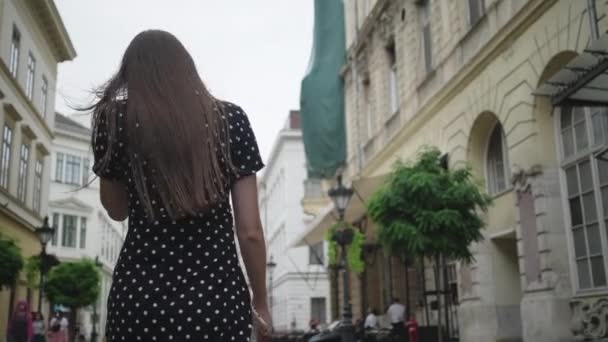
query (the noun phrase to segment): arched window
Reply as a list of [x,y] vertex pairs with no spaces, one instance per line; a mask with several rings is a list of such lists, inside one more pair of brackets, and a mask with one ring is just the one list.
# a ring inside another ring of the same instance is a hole
[[564,203],[567,208],[567,228],[571,232],[572,248],[572,255],[576,269],[577,287],[580,290],[604,288],[608,287],[606,264],[605,259],[608,254],[608,247],[606,230],[608,226],[608,162],[595,158],[595,153],[606,145],[606,139],[608,135],[608,116],[606,110],[602,108],[579,108],[562,108],[559,118],[559,125],[561,152],[561,164],[564,174],[565,183],[563,187],[565,195]]
[[508,160],[504,134],[501,123],[497,123],[492,131],[488,141],[486,161],[487,185],[489,194],[496,194],[506,190],[508,188],[509,180]]

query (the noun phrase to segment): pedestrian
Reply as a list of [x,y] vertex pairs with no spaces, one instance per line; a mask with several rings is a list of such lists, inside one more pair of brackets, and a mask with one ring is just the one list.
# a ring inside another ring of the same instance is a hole
[[49,324],[49,342],[67,342],[68,338],[68,328],[69,324],[66,317],[62,317],[61,312],[57,311],[54,316],[51,320]]
[[33,334],[32,315],[30,311],[29,306],[27,302],[21,299],[17,304],[10,319],[9,324],[7,328],[7,342],[30,342]]
[[44,320],[44,318],[41,312],[35,312],[34,314],[33,325],[33,337],[32,342],[45,342],[46,340],[46,326]]
[[404,322],[406,309],[404,305],[400,303],[399,298],[394,298],[392,303],[389,307],[387,313],[389,317],[392,327],[391,332],[391,336],[400,340],[403,338],[405,329]]
[[378,328],[378,322],[377,313],[375,309],[369,308],[368,310],[368,314],[366,317],[364,324],[364,328],[365,330],[376,329]]
[[[203,84],[192,58],[176,37],[166,31],[148,30],[137,35],[127,47],[118,70],[99,91],[96,102],[89,108],[92,112],[92,148],[95,159],[93,170],[99,176],[101,201],[111,218],[120,221],[128,219],[128,232],[115,269],[108,301],[106,336],[108,341],[156,340],[161,341],[247,341],[254,324],[260,341],[268,338],[271,328],[265,285],[266,250],[257,201],[256,172],[263,167],[256,140],[247,116],[238,105],[215,98]],[[236,234],[252,291],[251,296],[237,257]]]

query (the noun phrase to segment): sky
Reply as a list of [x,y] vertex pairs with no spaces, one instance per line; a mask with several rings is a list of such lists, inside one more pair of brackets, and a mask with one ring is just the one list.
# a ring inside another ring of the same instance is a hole
[[[60,64],[58,71],[56,109],[61,113],[72,116],[75,112],[72,107],[88,104],[92,101],[90,90],[104,83],[117,69],[124,50],[135,35],[144,29],[161,29],[173,33],[186,47],[194,59],[202,80],[216,97],[236,103],[246,111],[256,134],[263,158],[267,159],[276,136],[286,120],[289,110],[299,108],[300,83],[307,68],[312,44],[313,22],[313,0],[145,0],[55,0],[57,6],[78,55],[74,60]],[[74,118],[87,123],[90,118],[81,115]]]

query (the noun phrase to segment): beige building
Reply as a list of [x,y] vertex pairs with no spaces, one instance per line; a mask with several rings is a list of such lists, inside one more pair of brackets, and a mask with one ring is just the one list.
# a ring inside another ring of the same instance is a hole
[[[494,198],[494,203],[486,215],[485,241],[471,247],[476,261],[470,265],[452,264],[448,276],[456,306],[450,314],[450,335],[467,342],[506,341],[571,341],[575,338],[608,338],[606,311],[608,296],[608,162],[596,157],[608,144],[608,113],[603,107],[554,107],[548,98],[535,95],[537,89],[562,67],[589,47],[593,39],[592,29],[596,24],[600,33],[608,30],[607,1],[557,0],[345,0],[348,61],[342,72],[345,84],[346,121],[348,157],[344,174],[364,202],[398,159],[411,160],[424,145],[434,145],[447,154],[450,169],[470,165],[480,182]],[[361,317],[365,306],[385,307],[391,295],[405,294],[403,266],[376,253],[377,267],[368,267],[373,275],[351,276],[355,318]],[[323,233],[333,221],[330,205],[318,214],[305,237],[308,244],[323,238]],[[356,199],[346,211],[346,218],[354,222],[366,222],[364,206]],[[366,236],[373,241],[373,223],[367,222]],[[597,20],[590,19],[588,4],[595,6]],[[425,273],[427,290],[433,287],[429,272]],[[414,297],[423,298],[414,285],[410,285]],[[420,322],[425,320],[419,310],[414,310]],[[433,311],[430,316],[431,324],[436,320]],[[601,53],[594,57],[603,62]]]
[[[16,240],[25,258],[39,253],[41,247],[33,229],[41,226],[43,217],[47,214],[50,172],[49,152],[52,148],[56,80],[58,63],[73,59],[76,54],[53,0],[28,1],[16,0],[0,0],[0,128],[2,130],[0,148],[0,233]],[[3,289],[0,293],[0,336],[5,336],[7,319],[12,306],[17,300],[29,299],[33,307],[37,307],[38,293],[25,288],[21,280],[14,289]]]

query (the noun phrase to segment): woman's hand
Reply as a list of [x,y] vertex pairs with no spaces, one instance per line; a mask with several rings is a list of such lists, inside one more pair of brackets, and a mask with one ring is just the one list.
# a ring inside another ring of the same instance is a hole
[[269,341],[272,330],[272,319],[269,311],[268,306],[265,302],[255,302],[254,300],[252,307],[254,324],[254,328],[257,336],[257,341]]

